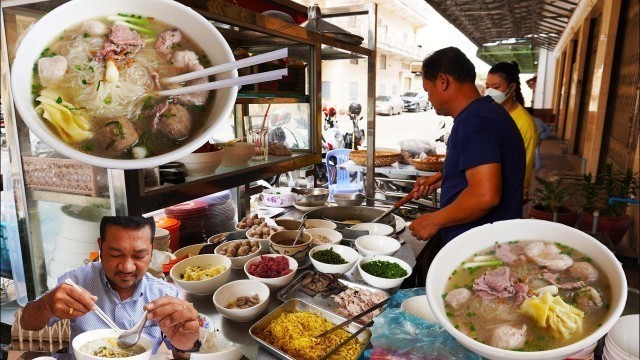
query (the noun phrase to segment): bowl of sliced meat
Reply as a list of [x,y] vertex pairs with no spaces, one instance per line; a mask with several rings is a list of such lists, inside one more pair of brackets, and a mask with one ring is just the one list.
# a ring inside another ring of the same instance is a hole
[[446,244],[433,260],[426,279],[426,293],[430,309],[437,320],[459,343],[476,353],[490,359],[564,359],[591,347],[612,328],[624,309],[627,293],[627,282],[620,263],[604,245],[588,234],[563,224],[533,219],[520,219],[496,222],[471,229]]
[[12,68],[12,94],[18,111],[31,131],[54,150],[70,158],[105,168],[136,169],[153,167],[185,157],[206,142],[231,112],[237,93],[237,87],[209,90],[189,86],[238,77],[236,69],[213,75],[186,79],[175,77],[213,66],[235,61],[229,45],[216,28],[206,19],[190,8],[172,0],[115,0],[102,2],[97,6],[95,0],[74,0],[60,5],[36,22],[20,42]]

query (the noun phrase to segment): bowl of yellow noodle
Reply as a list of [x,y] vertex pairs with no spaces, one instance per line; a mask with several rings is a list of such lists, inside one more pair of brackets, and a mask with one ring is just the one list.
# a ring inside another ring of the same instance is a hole
[[231,267],[231,261],[228,257],[216,254],[206,254],[202,255],[198,255],[187,258],[179,262],[171,268],[170,274],[175,284],[185,291],[194,294],[201,295],[212,294],[229,279]]
[[85,332],[78,335],[73,339],[72,344],[75,357],[79,360],[98,360],[106,358],[123,358],[131,360],[145,360],[150,358],[153,350],[153,342],[144,334],[142,334],[138,343],[131,348],[125,349],[119,348],[116,343],[118,335],[113,329],[99,329]]
[[[168,90],[168,85],[161,84],[156,80],[234,61],[234,57],[226,40],[210,22],[191,8],[171,0],[114,0],[97,2],[93,0],[74,0],[60,5],[36,22],[19,45],[11,70],[12,94],[17,109],[25,123],[36,136],[56,151],[70,158],[99,167],[119,169],[137,169],[153,167],[185,157],[206,142],[231,112],[237,95],[237,87],[214,90],[198,99],[175,96],[170,97],[158,95],[158,90]],[[113,41],[108,33],[93,32],[87,22],[100,23],[101,28],[112,29],[117,26],[130,28],[138,35],[131,41],[143,48],[130,51],[118,49],[119,53],[101,55]],[[64,77],[50,81],[49,75],[41,76],[43,57],[49,68],[54,60]],[[166,32],[175,28],[182,34],[174,44],[163,46],[158,42]],[[179,51],[190,52],[196,59],[189,58],[186,67],[173,60]],[[237,77],[237,70],[231,70],[209,77],[209,82]],[[188,126],[182,121],[186,112],[189,116]],[[156,111],[166,100],[171,105]],[[116,69],[118,77],[111,73]]]

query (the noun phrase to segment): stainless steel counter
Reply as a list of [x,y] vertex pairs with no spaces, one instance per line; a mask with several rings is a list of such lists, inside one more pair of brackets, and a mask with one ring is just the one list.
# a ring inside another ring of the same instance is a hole
[[[274,309],[282,303],[277,297],[277,290],[271,293],[269,306],[266,311],[253,321],[242,323],[234,322],[222,317],[216,310],[212,300],[212,295],[204,295],[202,296],[190,294],[181,291],[180,297],[194,304],[195,309],[208,317],[227,339],[237,344],[240,351],[249,359],[277,359],[276,357],[260,347],[258,342],[253,339],[249,333],[249,329],[254,323]],[[407,262],[411,267],[416,264],[415,258],[425,243],[417,240],[411,236],[409,231],[405,230],[398,234],[399,239],[405,242],[395,256]],[[354,282],[359,282],[363,281],[356,266],[349,272],[343,276]],[[247,278],[243,269],[231,269],[230,281],[238,280]],[[300,218],[304,213],[296,209],[284,213],[281,217],[285,217]],[[313,267],[310,263],[309,266],[299,270],[313,269]],[[395,293],[397,288],[388,290],[391,294]]]

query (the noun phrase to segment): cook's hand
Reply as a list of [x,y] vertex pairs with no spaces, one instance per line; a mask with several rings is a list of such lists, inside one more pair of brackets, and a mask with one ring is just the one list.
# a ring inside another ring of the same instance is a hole
[[412,222],[409,227],[411,234],[419,240],[427,240],[431,237],[435,235],[440,229],[440,225],[435,222],[433,218],[433,214],[427,213],[419,217]]
[[173,346],[182,350],[187,350],[192,348],[199,337],[198,313],[190,303],[172,296],[164,296],[144,306],[149,312],[147,319],[156,321]]
[[417,200],[432,194],[436,190],[441,187],[442,181],[441,180],[430,186],[426,186],[425,184],[430,177],[419,177],[414,184],[413,193],[413,199]]
[[97,298],[86,290],[80,287],[81,291],[68,284],[62,283],[46,295],[46,303],[48,308],[52,315],[60,319],[71,319],[78,318],[91,311]]

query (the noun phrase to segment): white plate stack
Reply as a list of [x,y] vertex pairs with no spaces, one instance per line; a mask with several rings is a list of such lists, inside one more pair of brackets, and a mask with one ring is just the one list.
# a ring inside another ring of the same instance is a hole
[[170,252],[170,232],[162,228],[156,228],[155,230],[154,241],[153,245],[154,249],[165,252]]
[[640,346],[638,341],[640,334],[640,315],[635,314],[621,317],[608,333],[605,339],[605,344],[602,357],[603,360],[628,360],[639,359],[640,353]]
[[62,213],[60,227],[55,240],[55,245],[52,258],[48,265],[48,275],[47,284],[50,289],[56,286],[58,277],[68,271],[78,267],[84,265],[85,259],[89,259],[90,253],[99,251],[97,240],[100,235],[99,233],[100,219],[108,213],[104,210],[93,207],[85,207],[74,205],[66,205],[61,207]]
[[205,233],[207,237],[220,233],[234,231],[234,227],[237,221],[237,210],[230,191],[224,191],[209,195],[199,199],[207,204],[208,211],[208,215],[205,220],[204,227]]

